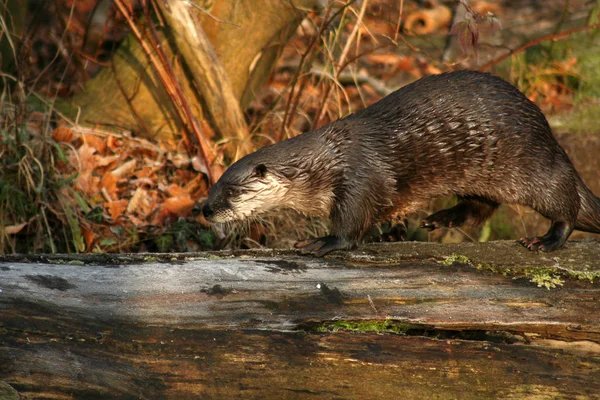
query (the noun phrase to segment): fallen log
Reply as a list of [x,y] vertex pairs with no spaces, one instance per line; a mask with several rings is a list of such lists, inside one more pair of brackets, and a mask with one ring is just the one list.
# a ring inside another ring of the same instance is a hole
[[531,253],[512,242],[502,242],[443,245],[428,243],[375,244],[322,259],[300,256],[291,251],[257,250],[189,254],[0,256],[0,389],[27,398],[307,398],[379,398],[404,394],[410,398],[454,397],[475,398],[517,398],[548,395],[558,397],[595,396],[600,390],[600,241],[570,241],[565,249],[552,253]]

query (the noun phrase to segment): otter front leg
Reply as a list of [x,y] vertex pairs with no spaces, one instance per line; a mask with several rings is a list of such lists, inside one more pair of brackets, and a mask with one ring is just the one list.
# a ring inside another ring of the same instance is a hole
[[294,245],[295,248],[299,249],[301,254],[312,254],[318,257],[323,256],[328,253],[335,250],[349,250],[356,247],[356,243],[350,242],[343,238],[336,236],[331,235],[313,239],[308,239],[296,242]]
[[476,197],[466,197],[461,199],[457,205],[451,208],[438,211],[424,219],[421,223],[421,228],[432,230],[442,227],[459,227],[467,224],[478,225],[486,221],[492,215],[500,204],[487,199]]

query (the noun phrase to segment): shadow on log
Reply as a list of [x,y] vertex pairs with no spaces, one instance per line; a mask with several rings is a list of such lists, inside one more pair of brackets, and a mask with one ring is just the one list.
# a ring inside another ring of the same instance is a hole
[[322,259],[299,256],[290,251],[262,250],[193,254],[0,256],[0,389],[29,398],[381,398],[403,394],[408,398],[529,398],[537,396],[592,398],[600,392],[600,247],[599,241],[569,242],[563,251],[533,254],[510,242],[445,245],[422,243],[377,244]]

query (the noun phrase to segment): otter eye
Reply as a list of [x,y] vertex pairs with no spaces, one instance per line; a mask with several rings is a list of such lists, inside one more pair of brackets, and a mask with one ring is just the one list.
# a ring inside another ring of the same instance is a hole
[[229,198],[241,195],[243,192],[244,191],[236,188],[229,188],[224,191],[226,199],[227,198]]

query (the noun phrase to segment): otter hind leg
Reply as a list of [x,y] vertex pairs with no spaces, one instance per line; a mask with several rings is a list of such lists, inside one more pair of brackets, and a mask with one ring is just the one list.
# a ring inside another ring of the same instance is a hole
[[421,222],[421,227],[430,230],[434,230],[443,227],[459,227],[466,224],[475,225],[479,225],[488,219],[498,207],[499,203],[487,199],[476,197],[466,197],[461,199],[457,205],[451,208],[442,210],[430,215]]
[[312,254],[318,257],[321,257],[330,252],[336,250],[348,250],[357,247],[355,243],[350,242],[343,238],[332,235],[317,238],[302,240],[295,243],[294,247],[299,250],[301,254]]
[[519,243],[531,251],[552,251],[562,246],[567,240],[574,228],[574,223],[565,221],[553,221],[553,222],[549,230],[544,236],[538,237],[534,237],[522,238],[517,241]]

